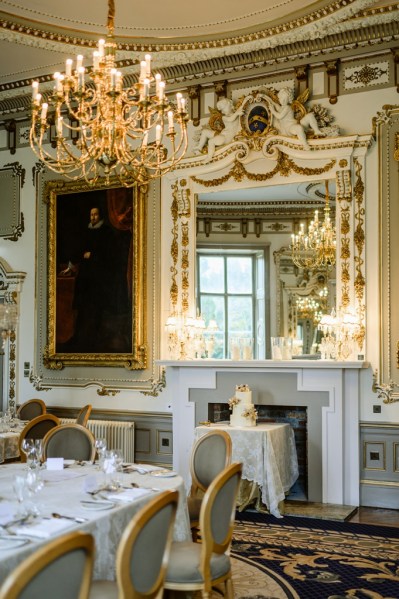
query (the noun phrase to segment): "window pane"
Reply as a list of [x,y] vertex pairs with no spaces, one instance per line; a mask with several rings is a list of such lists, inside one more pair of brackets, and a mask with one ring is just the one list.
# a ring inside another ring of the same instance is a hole
[[223,257],[209,256],[200,256],[199,261],[199,271],[200,269],[199,277],[200,291],[202,292],[224,293],[224,262]]
[[228,299],[228,331],[235,334],[233,336],[249,337],[253,337],[252,329],[253,317],[253,306],[252,297],[230,296]]
[[245,293],[252,294],[252,257],[227,257],[227,281],[228,293]]
[[[214,334],[214,349],[212,358],[222,358],[226,357],[224,344],[225,340],[225,321],[224,298],[223,296],[218,296],[206,295],[200,297],[200,304],[201,314],[204,319],[206,327],[209,325],[210,320],[215,320],[219,329]],[[205,331],[204,338],[208,335]]]

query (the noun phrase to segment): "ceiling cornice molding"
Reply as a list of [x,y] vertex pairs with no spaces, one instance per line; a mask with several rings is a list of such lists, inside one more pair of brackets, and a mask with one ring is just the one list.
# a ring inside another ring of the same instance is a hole
[[[327,60],[330,55],[341,58],[356,53],[358,58],[363,53],[367,55],[381,51],[382,48],[387,50],[399,44],[399,22],[394,21],[357,29],[352,29],[318,39],[309,39],[298,41],[288,45],[264,48],[253,51],[227,55],[210,59],[201,59],[201,53],[197,53],[198,61],[172,65],[158,70],[169,85],[175,84],[181,86],[192,85],[194,81],[210,81],[220,78],[229,79],[245,78],[245,71],[253,71],[252,78],[258,73],[263,74],[269,70],[278,75],[277,65],[281,65],[281,72],[286,70],[296,61],[309,64]],[[0,117],[9,118],[20,118],[31,109],[31,78],[0,85]],[[126,62],[121,61],[119,66],[124,68],[125,85],[130,85],[138,79],[132,67],[126,66]],[[53,86],[53,77],[51,73],[38,78],[44,94],[47,86],[49,92]]]

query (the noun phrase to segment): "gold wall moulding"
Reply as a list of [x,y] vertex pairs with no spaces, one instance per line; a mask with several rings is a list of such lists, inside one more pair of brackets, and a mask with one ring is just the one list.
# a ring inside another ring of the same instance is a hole
[[335,158],[322,167],[303,167],[298,165],[284,153],[279,150],[277,152],[277,164],[272,170],[266,173],[250,173],[238,159],[235,159],[232,167],[226,175],[211,180],[201,179],[195,176],[190,177],[193,182],[209,187],[219,186],[225,183],[232,178],[236,181],[240,182],[246,179],[253,181],[262,182],[272,179],[275,175],[279,174],[283,176],[287,176],[292,172],[307,176],[313,176],[325,173],[333,169],[336,163]]
[[116,180],[110,187],[103,181],[94,189],[85,182],[48,181],[45,187],[43,200],[47,207],[48,230],[47,313],[47,340],[43,353],[43,363],[46,369],[61,370],[67,366],[102,366],[121,367],[131,370],[145,369],[147,360],[146,330],[147,322],[145,297],[146,271],[146,185],[129,188],[121,187]]

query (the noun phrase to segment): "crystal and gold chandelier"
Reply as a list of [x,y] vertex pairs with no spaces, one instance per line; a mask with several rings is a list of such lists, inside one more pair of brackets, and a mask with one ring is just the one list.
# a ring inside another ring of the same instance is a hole
[[291,236],[291,245],[292,259],[295,265],[301,268],[307,268],[330,267],[334,265],[336,261],[336,234],[335,229],[330,217],[328,181],[325,181],[326,195],[324,211],[324,218],[323,222],[319,222],[318,210],[315,211],[314,217],[309,226],[307,234],[304,230],[304,224],[301,224],[299,233]]
[[187,149],[187,126],[188,118],[184,99],[180,93],[176,94],[176,101],[172,103],[166,98],[165,83],[159,74],[151,75],[151,55],[146,55],[140,66],[138,82],[125,89],[123,85],[123,76],[117,67],[116,52],[117,44],[114,37],[115,0],[108,0],[108,34],[105,40],[99,40],[97,50],[93,52],[92,67],[86,68],[83,64],[83,55],[78,55],[74,66],[71,58],[66,61],[65,74],[54,73],[55,84],[53,92],[40,94],[38,81],[33,81],[32,104],[32,123],[30,131],[30,144],[36,155],[52,170],[72,180],[83,178],[92,185],[102,176],[108,181],[112,177],[126,187],[158,177],[173,169],[183,157]]

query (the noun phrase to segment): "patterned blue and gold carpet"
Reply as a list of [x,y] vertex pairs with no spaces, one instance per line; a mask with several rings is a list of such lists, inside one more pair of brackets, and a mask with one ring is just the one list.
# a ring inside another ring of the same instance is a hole
[[395,528],[286,516],[278,520],[271,515],[248,511],[237,514],[232,550],[235,596],[241,599],[399,599],[399,529]]

